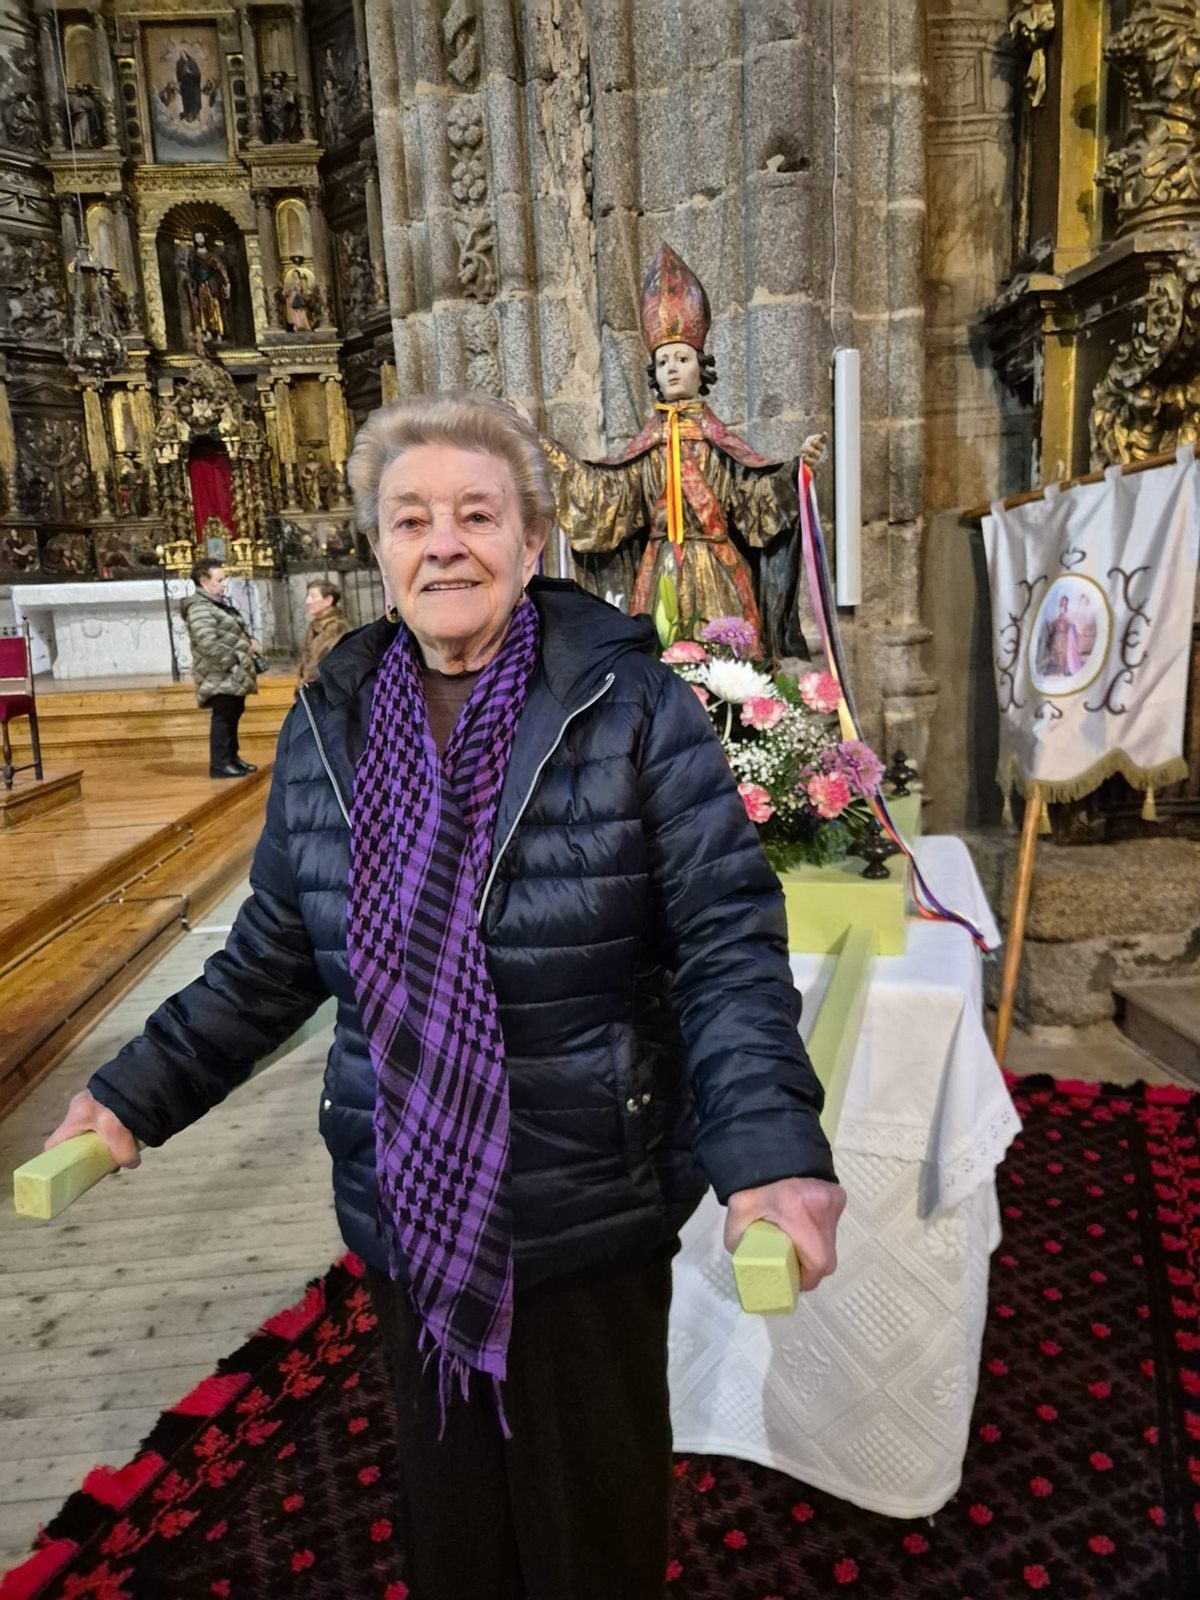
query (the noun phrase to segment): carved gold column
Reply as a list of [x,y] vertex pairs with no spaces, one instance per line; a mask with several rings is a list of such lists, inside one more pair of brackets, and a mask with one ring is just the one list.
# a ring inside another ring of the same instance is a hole
[[98,520],[110,520],[113,515],[111,493],[111,458],[101,399],[97,384],[83,381],[84,419],[90,466],[92,474],[98,511]]
[[308,25],[302,2],[292,5],[292,29],[294,56],[297,78],[297,96],[301,136],[302,140],[316,140],[316,131],[313,100],[313,78],[308,39]]
[[12,417],[7,386],[7,359],[0,354],[0,516],[12,513],[16,506],[16,448]]
[[126,295],[131,315],[131,334],[139,340],[145,337],[143,326],[144,321],[143,298],[140,285],[133,237],[134,231],[131,203],[126,194],[114,196],[111,203],[116,221],[117,240],[121,283]]
[[65,122],[65,91],[59,63],[59,43],[57,35],[57,20],[53,10],[48,4],[38,15],[38,47],[52,149],[61,150],[67,146],[67,132]]
[[394,362],[385,361],[381,365],[380,371],[381,389],[381,404],[389,404],[399,398],[399,388],[396,367]]
[[112,23],[97,12],[92,24],[99,82],[97,86],[102,100],[102,112],[104,123],[104,146],[117,149],[122,143],[118,132],[122,111],[113,62],[113,40],[111,32]]
[[146,333],[150,343],[160,350],[166,350],[168,345],[165,311],[160,284],[155,236],[153,232],[140,232],[138,241],[146,310]]
[[253,190],[252,197],[254,203],[262,266],[263,288],[267,327],[274,329],[280,325],[277,296],[281,281],[281,273],[275,215],[274,196],[270,190],[261,188]]
[[322,379],[325,394],[328,444],[333,480],[333,505],[339,509],[350,505],[346,476],[346,463],[348,459],[351,429],[340,374],[325,374]]
[[251,8],[247,7],[241,11],[240,21],[247,104],[247,136],[249,141],[259,142],[262,138],[262,100],[257,41]]
[[300,503],[297,469],[297,438],[291,398],[290,381],[286,376],[277,379],[274,386],[275,400],[275,426],[278,456],[282,477],[283,501],[285,506],[298,508]]
[[328,229],[319,189],[312,187],[301,191],[309,213],[312,234],[314,267],[316,276],[321,289],[321,309],[320,326],[325,327],[332,325],[333,277]]

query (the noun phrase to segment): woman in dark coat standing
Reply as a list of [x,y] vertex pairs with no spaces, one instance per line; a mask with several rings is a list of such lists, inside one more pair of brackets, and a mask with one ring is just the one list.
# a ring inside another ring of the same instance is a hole
[[670,1431],[666,1380],[670,1263],[679,1230],[710,1182],[728,1208],[729,1247],[756,1216],[776,1220],[794,1239],[808,1289],[833,1269],[842,1196],[818,1121],[821,1093],[799,1039],[781,896],[709,724],[689,688],[651,656],[652,628],[563,583],[532,578],[553,509],[535,432],[496,400],[450,395],[403,401],[375,413],[360,433],[350,467],[359,520],[371,535],[397,613],[342,640],[287,717],[248,899],[224,948],[76,1098],[52,1141],[95,1127],[122,1164],[204,1114],[332,993],[339,1013],[320,1110],[344,1238],[364,1259],[397,1391],[398,1489],[413,1600],[643,1600],[662,1595],[669,1526]]

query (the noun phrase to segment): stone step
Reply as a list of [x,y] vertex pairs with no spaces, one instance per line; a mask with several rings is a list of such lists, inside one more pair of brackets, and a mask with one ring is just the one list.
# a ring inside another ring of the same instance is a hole
[[1115,988],[1119,1026],[1132,1042],[1169,1068],[1200,1087],[1200,977],[1141,983],[1128,983]]

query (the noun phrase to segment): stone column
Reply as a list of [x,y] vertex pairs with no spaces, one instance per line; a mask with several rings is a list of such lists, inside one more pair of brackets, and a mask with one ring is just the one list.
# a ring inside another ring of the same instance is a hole
[[262,96],[258,57],[257,39],[253,19],[255,13],[246,7],[241,13],[241,26],[242,48],[247,101],[247,133],[249,142],[260,142],[262,138]]
[[122,144],[120,134],[123,118],[113,61],[113,40],[110,32],[111,22],[97,14],[92,23],[99,82],[97,86],[101,99],[105,123],[103,144],[108,148],[120,148]]
[[291,7],[294,56],[297,78],[297,95],[301,136],[302,140],[316,140],[316,131],[314,109],[314,84],[308,40],[307,24],[303,4],[298,2]]
[[40,11],[38,18],[38,45],[43,85],[46,97],[51,145],[59,151],[68,144],[65,117],[65,90],[60,64],[56,14],[48,8]]
[[322,204],[320,190],[316,187],[303,189],[302,194],[308,209],[312,234],[314,267],[316,277],[322,292],[322,311],[321,326],[332,325],[333,276],[328,228]]
[[279,326],[276,292],[282,282],[275,219],[274,196],[269,189],[255,189],[252,193],[255,210],[260,252],[267,327],[273,329]]

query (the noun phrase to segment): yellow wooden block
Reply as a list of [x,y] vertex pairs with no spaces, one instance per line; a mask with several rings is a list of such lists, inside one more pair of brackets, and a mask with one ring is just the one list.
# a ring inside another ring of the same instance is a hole
[[733,1268],[737,1290],[743,1311],[756,1314],[788,1313],[794,1310],[799,1289],[800,1265],[790,1239],[780,1228],[769,1222],[759,1219],[748,1226],[733,1254]]
[[922,836],[923,794],[915,791],[903,796],[886,796],[886,802],[890,816],[902,838],[911,845]]
[[14,1172],[14,1204],[17,1214],[41,1220],[51,1220],[103,1177],[116,1170],[116,1165],[103,1141],[97,1134],[89,1132],[67,1140],[27,1162]]
[[896,855],[887,863],[889,878],[875,881],[862,877],[863,863],[855,857],[823,867],[805,865],[779,874],[786,904],[789,949],[798,953],[828,954],[837,949],[849,927],[856,925],[877,929],[879,955],[903,955],[906,945],[904,858]]

